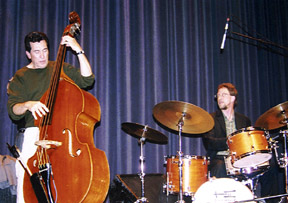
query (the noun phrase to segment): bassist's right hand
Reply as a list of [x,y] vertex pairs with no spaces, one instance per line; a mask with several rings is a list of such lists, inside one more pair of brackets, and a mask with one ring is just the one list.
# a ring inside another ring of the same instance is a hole
[[35,120],[37,120],[39,116],[40,117],[41,117],[45,115],[49,112],[49,109],[44,104],[39,101],[26,101],[28,102],[19,103],[13,106],[13,112],[17,115],[21,115],[25,113],[28,109],[31,112]]

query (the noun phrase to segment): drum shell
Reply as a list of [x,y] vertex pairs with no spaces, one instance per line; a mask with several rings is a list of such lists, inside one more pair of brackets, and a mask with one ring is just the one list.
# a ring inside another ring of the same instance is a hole
[[[261,130],[257,128],[250,127],[246,129],[242,129],[228,136],[227,144],[229,148],[231,158],[233,166],[236,167],[248,167],[252,165],[257,165],[263,163],[271,158],[271,156],[266,156],[265,154],[271,153],[271,149],[269,147],[266,136],[265,131]],[[240,164],[235,164],[235,163],[240,160],[244,162],[246,161],[240,159],[248,158],[246,157],[250,156],[249,159],[249,163],[245,163],[245,164],[238,162]],[[259,157],[258,154],[263,154],[265,155]]]
[[238,179],[236,180],[245,180],[260,174],[266,171],[270,168],[270,162],[268,161],[256,166],[243,168],[237,168],[232,166],[231,157],[232,156],[227,156],[229,157],[224,157],[225,164],[226,168],[227,175],[230,177],[234,177]]
[[[192,156],[186,155],[182,157],[182,190],[183,194],[189,196],[195,193],[200,186],[208,180],[208,162],[205,156]],[[178,194],[180,190],[179,189],[179,156],[171,156],[165,158],[166,166],[166,182],[165,189],[167,193],[172,194]]]
[[[211,179],[200,186],[196,193],[195,194],[193,203],[212,203],[210,202],[216,203],[231,202],[247,200],[251,200],[255,197],[253,197],[253,193],[249,190],[250,189],[241,183],[229,178],[220,178],[218,179]],[[251,202],[255,202],[253,201],[248,201]]]

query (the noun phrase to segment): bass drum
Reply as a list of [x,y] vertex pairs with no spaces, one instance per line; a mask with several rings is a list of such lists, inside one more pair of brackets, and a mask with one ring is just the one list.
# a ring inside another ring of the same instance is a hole
[[218,179],[212,179],[208,181],[201,185],[195,194],[193,203],[223,203],[227,202],[228,203],[239,201],[243,201],[248,200],[246,201],[250,203],[255,201],[247,201],[249,200],[253,200],[253,195],[249,188],[242,184],[243,183],[238,182],[233,179],[225,178],[220,178]]

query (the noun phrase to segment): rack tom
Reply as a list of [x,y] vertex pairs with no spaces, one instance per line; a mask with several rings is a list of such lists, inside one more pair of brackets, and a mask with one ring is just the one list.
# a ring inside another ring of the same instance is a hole
[[270,160],[272,156],[270,146],[269,148],[268,144],[265,131],[259,128],[251,127],[247,127],[249,128],[244,128],[237,131],[228,136],[227,142],[229,149],[232,163],[234,167],[239,168],[244,168],[258,165]]
[[270,165],[269,161],[267,161],[259,165],[253,166],[254,167],[237,168],[233,167],[231,161],[231,156],[227,156],[229,157],[224,157],[225,164],[226,168],[227,175],[230,177],[237,178],[237,180],[246,180],[250,178],[252,178],[267,171],[270,167]]

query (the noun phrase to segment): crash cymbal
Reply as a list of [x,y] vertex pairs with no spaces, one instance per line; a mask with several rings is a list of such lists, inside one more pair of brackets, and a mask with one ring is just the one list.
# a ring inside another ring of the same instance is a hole
[[122,123],[122,127],[123,131],[137,138],[144,138],[149,142],[159,144],[167,144],[168,142],[168,137],[163,134],[147,126],[146,129],[145,133],[143,133],[145,128],[146,127],[142,125],[137,123],[132,123],[124,122],[126,123]]
[[182,133],[193,134],[199,134],[207,132],[212,129],[214,125],[214,121],[211,115],[207,112],[201,108],[192,104],[179,101],[165,101],[154,106],[153,111],[153,115],[155,119],[163,125],[175,131],[179,131],[178,124],[184,112],[186,114],[184,118],[184,124],[182,128]]
[[288,101],[285,102],[280,104],[270,109],[260,116],[255,123],[256,128],[257,127],[261,127],[267,130],[271,130],[279,128],[285,126],[287,126],[288,120]]

